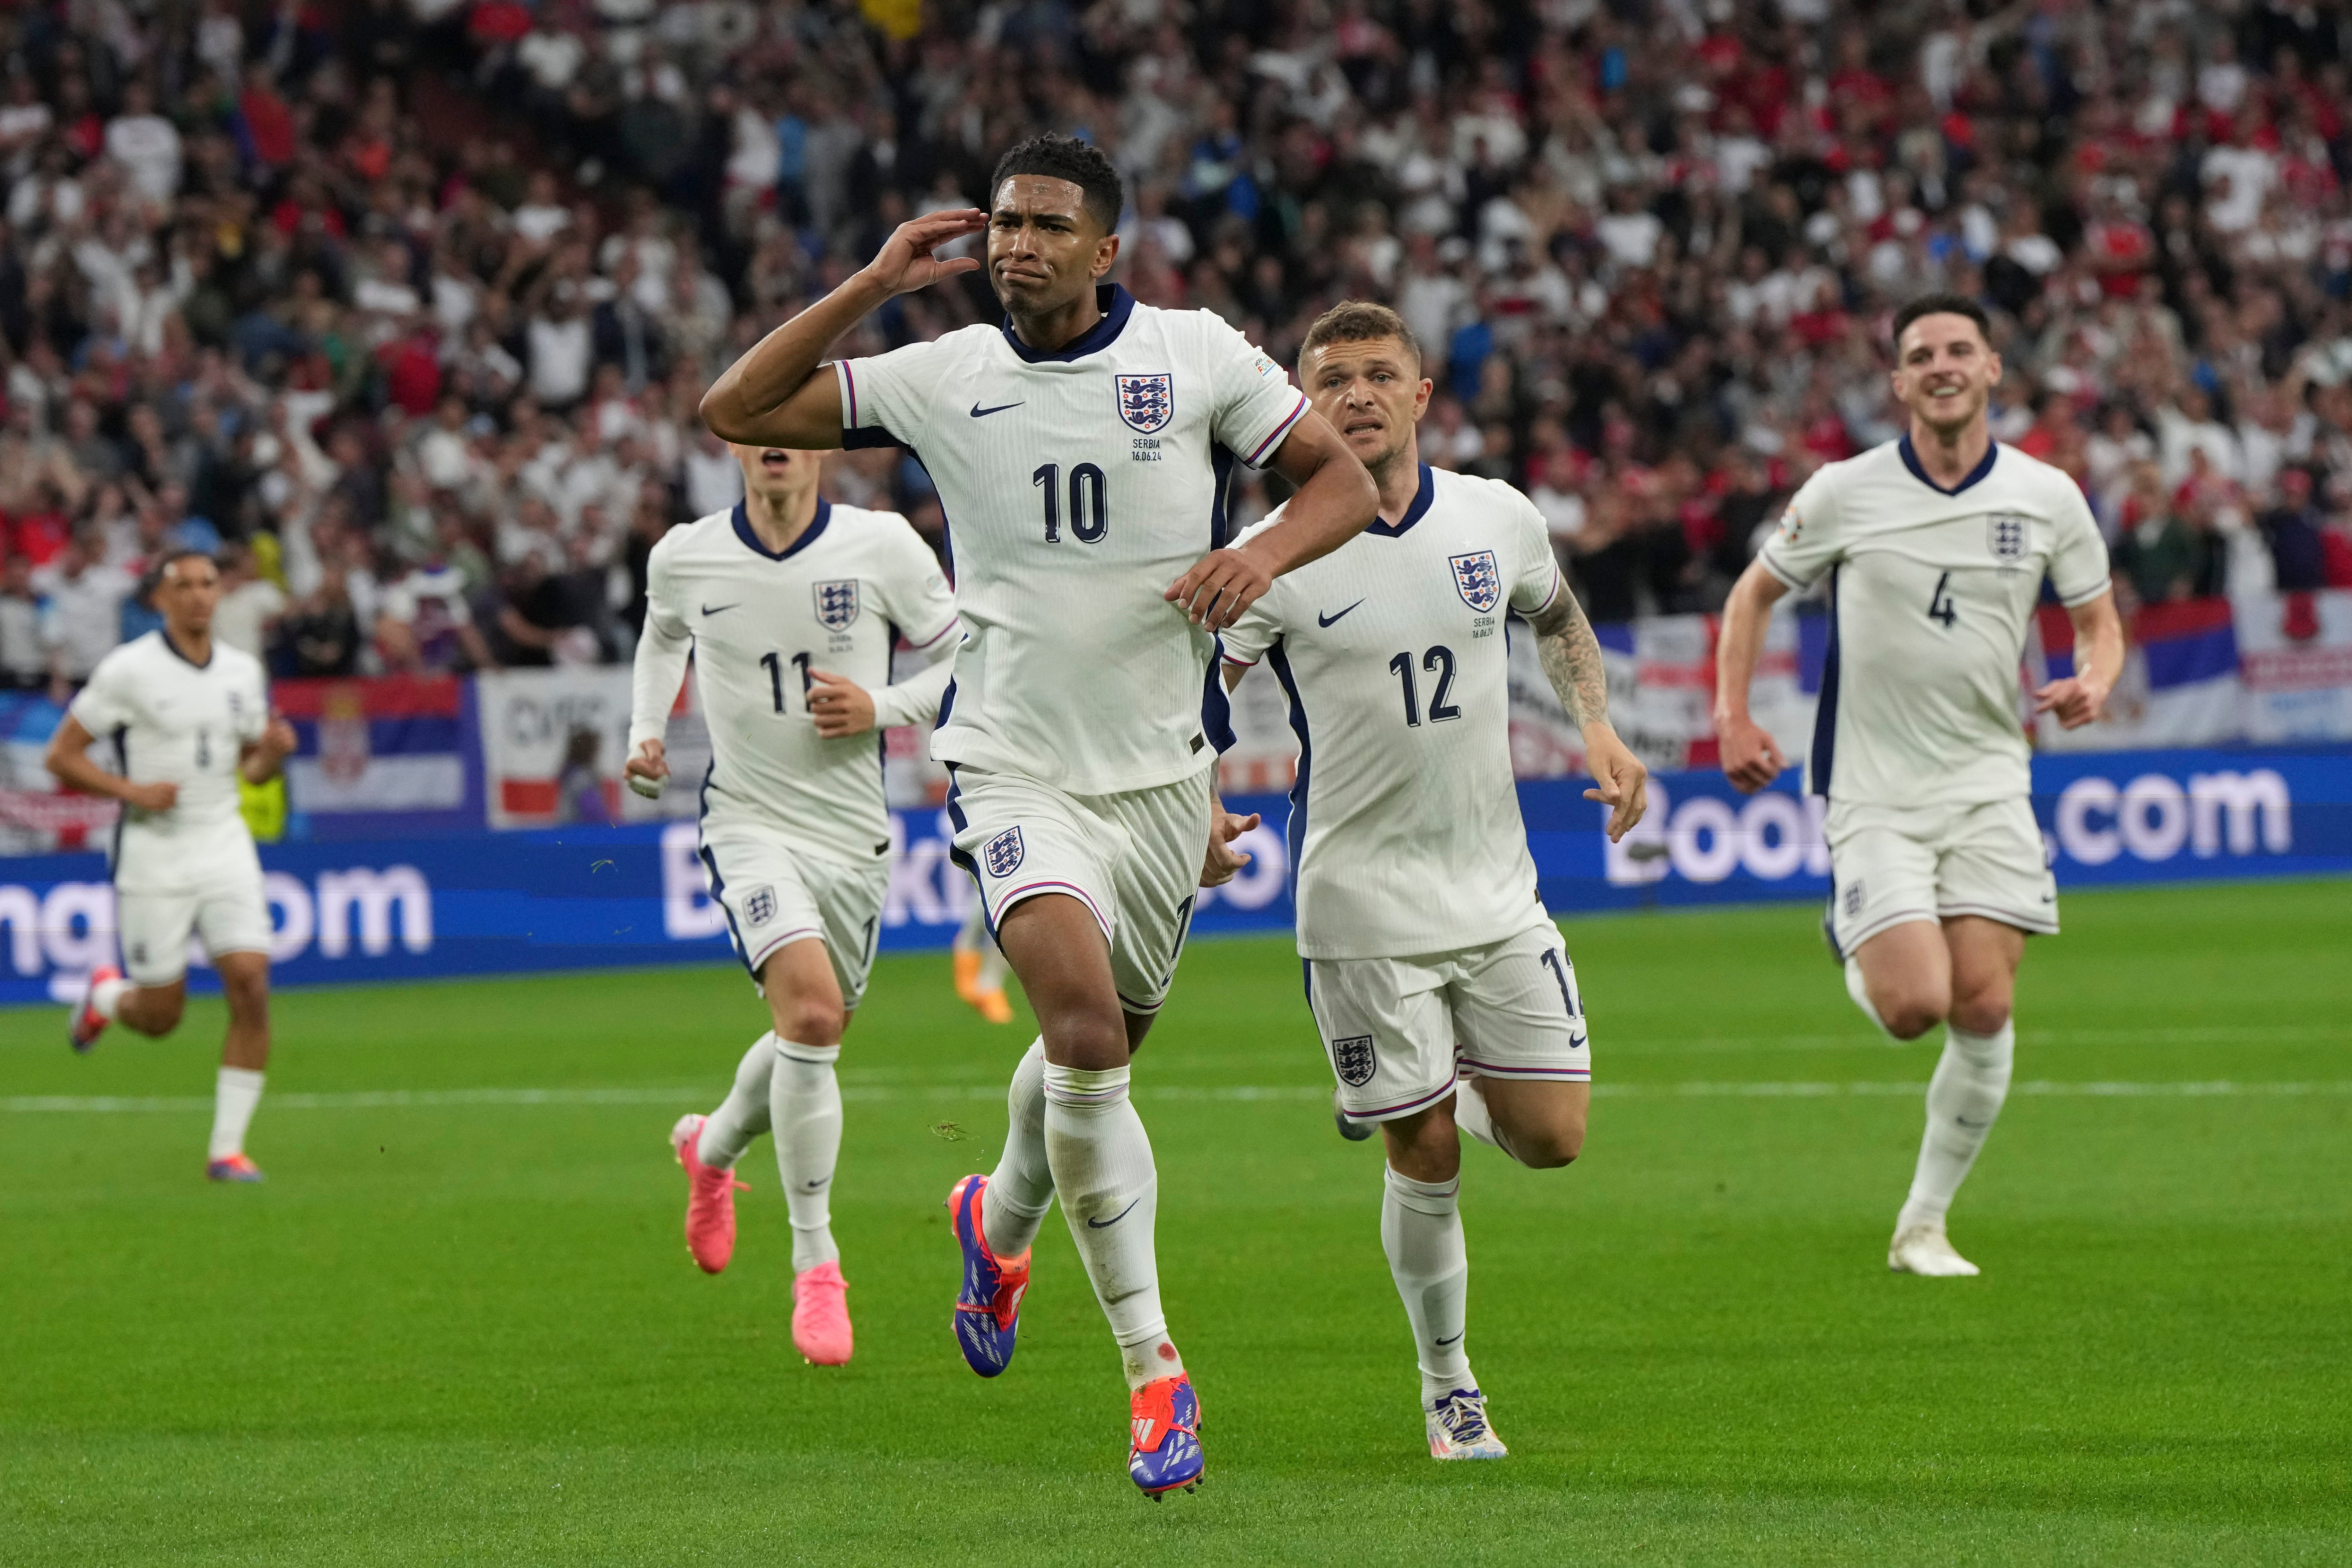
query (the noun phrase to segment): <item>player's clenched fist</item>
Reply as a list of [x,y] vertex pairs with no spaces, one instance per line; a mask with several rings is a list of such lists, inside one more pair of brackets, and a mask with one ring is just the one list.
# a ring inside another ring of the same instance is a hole
[[928,214],[898,226],[865,269],[866,276],[894,295],[921,289],[947,277],[980,270],[981,262],[974,257],[939,258],[932,254],[940,247],[984,230],[988,215],[978,209],[965,208]]
[[1204,556],[1167,589],[1164,597],[1185,613],[1192,624],[1218,632],[1226,629],[1269,589],[1273,578],[1242,552],[1222,548]]
[[1749,719],[1717,721],[1720,762],[1727,779],[1741,792],[1752,794],[1768,786],[1788,764],[1770,735]]
[[665,742],[657,739],[648,739],[638,743],[625,764],[625,779],[635,792],[648,799],[658,798],[670,772],[665,756]]

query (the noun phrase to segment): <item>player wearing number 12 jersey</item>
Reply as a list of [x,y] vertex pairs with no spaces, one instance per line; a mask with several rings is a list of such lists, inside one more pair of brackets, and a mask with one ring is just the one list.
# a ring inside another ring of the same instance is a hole
[[2018,672],[2028,627],[2045,578],[2074,621],[2084,668],[2040,689],[2035,704],[2071,729],[2095,721],[2121,667],[2123,648],[2104,543],[2081,492],[2068,474],[1991,440],[1985,408],[2001,371],[1979,305],[1961,295],[1927,295],[1895,314],[1893,393],[1911,412],[1907,436],[1818,471],[1792,498],[1777,531],[1734,588],[1720,632],[1716,718],[1725,773],[1743,791],[1763,788],[1784,765],[1774,742],[1749,718],[1746,702],[1771,603],[1827,577],[1831,632],[1806,787],[1825,798],[1833,884],[1825,925],[1857,1005],[1895,1037],[1909,1040],[1945,1022],[1948,1040],[1927,1092],[1927,1128],[1912,1185],[1889,1248],[1891,1269],[1939,1277],[1978,1273],[1947,1239],[1945,1217],[2005,1098],[2014,1054],[2011,994],[2026,934],[2057,931],[2055,889],[2030,800],[2029,749],[2018,716]]
[[[747,488],[742,502],[665,534],[648,560],[647,616],[635,658],[628,780],[642,793],[656,793],[667,772],[663,735],[691,652],[713,755],[700,787],[700,859],[738,952],[767,1001],[772,1025],[741,1058],[730,1095],[709,1117],[684,1117],[670,1136],[690,1182],[686,1236],[697,1264],[712,1274],[727,1266],[735,1237],[733,1167],[756,1134],[772,1130],[793,1232],[793,1342],[811,1363],[840,1365],[851,1357],[852,1335],[828,1205],[843,1126],[835,1063],[873,963],[887,878],[889,831],[876,731],[932,720],[948,678],[957,624],[950,589],[930,551],[902,516],[832,504],[818,495],[821,452],[736,447]],[[888,685],[894,647],[904,637],[919,667],[899,684]]]
[[1382,1132],[1388,1157],[1380,1232],[1415,1342],[1429,1452],[1448,1461],[1504,1456],[1465,1348],[1467,1261],[1457,1201],[1461,1128],[1531,1167],[1561,1167],[1577,1157],[1586,1123],[1591,1050],[1572,964],[1541,900],[1518,809],[1510,751],[1507,616],[1527,616],[1554,689],[1580,728],[1612,839],[1643,814],[1645,772],[1609,725],[1601,653],[1556,563],[1541,514],[1507,484],[1434,470],[1419,461],[1415,426],[1433,390],[1406,323],[1385,306],[1346,302],[1313,323],[1301,348],[1300,378],[1315,405],[1364,461],[1381,489],[1381,516],[1360,536],[1278,582],[1225,637],[1228,683],[1264,658],[1287,691],[1301,748],[1289,825],[1298,934],[1311,1009],[1335,1076],[1343,1133]]
[[[1219,811],[1211,791],[1218,724],[1205,713],[1213,637],[1285,573],[1335,548],[1370,521],[1377,498],[1363,468],[1275,364],[1210,313],[1156,310],[1100,282],[1117,258],[1121,189],[1109,160],[1082,142],[1044,135],[1009,151],[991,181],[991,210],[932,214],[899,227],[868,268],[762,341],[703,400],[705,420],[726,439],[811,447],[897,443],[919,454],[950,521],[964,638],[932,749],[950,767],[954,856],[976,879],[994,931],[1043,1030],[1013,1076],[1005,1152],[992,1176],[968,1176],[950,1194],[964,1276],[951,1321],[967,1363],[992,1377],[1010,1362],[1032,1237],[1055,1195],[1117,1342],[1130,1391],[1130,1476],[1148,1496],[1196,1484],[1202,1471],[1196,1394],[1162,1317],[1153,1236],[1158,1181],[1150,1142],[1129,1098],[1129,1061],[1171,984],[1201,878],[1224,874],[1237,822]],[[1003,327],[973,326],[877,357],[819,367],[824,348],[890,296],[979,266],[931,252],[985,228],[989,280],[1008,310]],[[1223,489],[1235,463],[1274,467],[1298,488],[1281,524],[1229,548]]]

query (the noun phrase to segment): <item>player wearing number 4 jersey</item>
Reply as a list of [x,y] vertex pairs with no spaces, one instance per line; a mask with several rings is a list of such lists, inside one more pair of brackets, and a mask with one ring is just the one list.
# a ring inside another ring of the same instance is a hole
[[1311,1009],[1337,1080],[1336,1112],[1351,1139],[1379,1128],[1388,1154],[1381,1233],[1417,1348],[1428,1448],[1440,1460],[1504,1456],[1465,1351],[1466,1254],[1457,1205],[1460,1128],[1532,1168],[1565,1166],[1580,1150],[1589,1100],[1590,1047],[1573,968],[1540,898],[1518,810],[1511,757],[1506,616],[1527,616],[1552,685],[1581,731],[1612,838],[1622,837],[1644,811],[1644,771],[1609,725],[1601,649],[1559,570],[1540,513],[1507,484],[1433,470],[1419,461],[1415,430],[1433,387],[1405,322],[1384,306],[1348,302],[1315,321],[1301,348],[1300,376],[1314,405],[1365,462],[1380,488],[1382,515],[1359,537],[1279,581],[1225,637],[1227,684],[1263,658],[1284,684],[1301,749],[1289,826],[1298,933]]
[[[932,720],[948,679],[958,621],[938,562],[903,517],[831,504],[818,496],[819,451],[737,447],[747,489],[742,502],[664,535],[648,560],[647,617],[635,658],[628,779],[640,793],[657,794],[667,773],[663,731],[691,652],[714,754],[700,788],[700,858],[737,951],[767,1000],[772,1026],[741,1058],[730,1095],[709,1117],[687,1116],[671,1131],[673,1147],[690,1181],[686,1236],[697,1264],[712,1274],[727,1266],[735,1239],[734,1166],[755,1135],[772,1130],[793,1231],[793,1342],[812,1363],[840,1365],[851,1357],[852,1335],[828,1205],[842,1129],[835,1062],[872,965],[887,877],[888,827],[876,730]],[[919,665],[904,682],[888,685],[893,650],[903,636]]]
[[[1119,1349],[1130,1392],[1130,1478],[1150,1497],[1195,1484],[1202,1472],[1196,1396],[1161,1312],[1153,1234],[1158,1184],[1150,1144],[1129,1098],[1129,1061],[1170,986],[1202,877],[1225,874],[1240,823],[1219,811],[1211,791],[1218,724],[1205,713],[1214,637],[1285,572],[1333,549],[1370,521],[1376,496],[1362,468],[1272,363],[1210,313],[1153,310],[1101,283],[1118,254],[1119,178],[1106,157],[1082,142],[1046,135],[1013,148],[992,179],[991,210],[935,213],[899,227],[867,268],[772,334],[721,377],[703,401],[705,420],[726,439],[808,447],[897,443],[919,452],[952,525],[959,611],[967,630],[932,749],[950,768],[954,856],[977,879],[989,921],[1042,1027],[1014,1074],[1004,1154],[992,1176],[968,1176],[950,1196],[965,1275],[951,1321],[968,1364],[993,1376],[1011,1360],[1031,1240],[1055,1194]],[[891,296],[980,265],[932,255],[937,247],[984,229],[989,279],[1009,313],[1003,328],[974,326],[873,358],[819,367],[824,348]],[[1234,463],[1274,466],[1298,489],[1281,524],[1229,549],[1223,495]]]
[[1962,296],[1927,295],[1895,314],[1894,393],[1911,413],[1906,437],[1819,471],[1793,496],[1778,530],[1734,589],[1720,633],[1716,719],[1726,774],[1743,791],[1763,788],[1785,764],[1772,741],[1749,718],[1746,702],[1771,603],[1827,578],[1831,634],[1806,787],[1825,797],[1833,883],[1825,926],[1856,1005],[1896,1038],[1910,1040],[1944,1022],[1948,1039],[1927,1093],[1927,1133],[1889,1251],[1890,1268],[1927,1275],[1976,1275],[1947,1239],[1945,1217],[2004,1100],[2013,1061],[2012,988],[2026,934],[2058,931],[2054,885],[2030,801],[2029,750],[2017,710],[2019,666],[2032,610],[2046,578],[2074,622],[2084,668],[2038,690],[2034,705],[2070,730],[2095,721],[2123,662],[2104,543],[2080,490],[2065,473],[1990,439],[1985,406],[2001,374],[1980,306]]

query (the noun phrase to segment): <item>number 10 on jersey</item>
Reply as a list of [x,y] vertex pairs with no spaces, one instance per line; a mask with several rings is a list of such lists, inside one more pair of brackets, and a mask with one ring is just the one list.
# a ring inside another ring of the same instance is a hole
[[[1080,463],[1071,469],[1067,481],[1070,531],[1080,542],[1097,543],[1107,535],[1108,521],[1106,475],[1092,463]],[[1058,464],[1048,463],[1039,466],[1033,474],[1033,485],[1042,490],[1045,542],[1059,543],[1062,538],[1061,470]]]

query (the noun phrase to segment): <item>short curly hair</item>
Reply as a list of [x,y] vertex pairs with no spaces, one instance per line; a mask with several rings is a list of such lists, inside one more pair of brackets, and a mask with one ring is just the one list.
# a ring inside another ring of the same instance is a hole
[[1015,144],[1000,158],[989,184],[990,204],[1007,178],[1024,174],[1066,180],[1081,188],[1084,209],[1097,220],[1106,234],[1116,228],[1124,210],[1123,184],[1110,159],[1098,149],[1081,139],[1046,132]]

